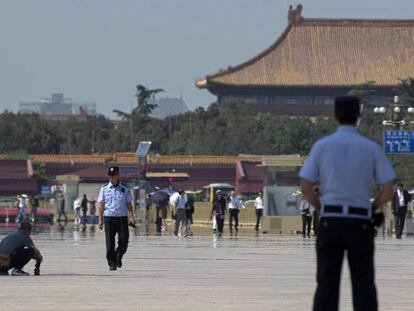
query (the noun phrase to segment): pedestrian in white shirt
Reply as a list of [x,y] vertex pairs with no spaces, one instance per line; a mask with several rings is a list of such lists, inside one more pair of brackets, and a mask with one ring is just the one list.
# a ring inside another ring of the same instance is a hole
[[80,198],[76,198],[73,203],[73,207],[75,215],[75,223],[79,223],[80,221],[81,202],[81,200]]
[[235,227],[234,225],[236,235],[238,234],[239,212],[239,207],[245,208],[245,207],[243,203],[239,198],[235,196],[235,192],[231,190],[228,200],[229,219],[229,223],[230,235],[234,234],[233,233],[233,218],[235,222]]
[[255,230],[257,234],[259,231],[259,227],[261,218],[263,215],[263,194],[261,191],[258,193],[258,197],[255,199],[256,217],[256,223]]
[[310,238],[310,234],[312,221],[312,216],[314,209],[314,208],[309,202],[304,199],[302,199],[300,206],[301,213],[302,217],[302,234],[304,239],[307,235],[309,239]]

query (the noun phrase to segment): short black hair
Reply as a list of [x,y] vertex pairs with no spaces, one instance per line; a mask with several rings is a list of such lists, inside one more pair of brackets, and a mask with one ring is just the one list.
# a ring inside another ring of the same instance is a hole
[[358,119],[361,114],[360,101],[358,97],[354,96],[342,96],[340,97],[336,97],[335,99],[334,112],[335,116],[341,125],[342,124],[355,125]]
[[31,231],[32,229],[32,225],[27,221],[25,221],[21,223],[20,226],[20,230],[27,231]]
[[397,185],[398,187],[402,187],[403,189],[403,183],[399,182]]

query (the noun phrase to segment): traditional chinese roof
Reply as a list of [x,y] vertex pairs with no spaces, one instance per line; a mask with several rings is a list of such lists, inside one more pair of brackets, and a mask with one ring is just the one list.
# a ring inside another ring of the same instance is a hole
[[[134,152],[123,152],[106,155],[74,155],[56,154],[30,155],[29,157],[32,161],[40,163],[57,164],[88,164],[95,165],[106,164],[131,165],[137,165],[138,159]],[[148,165],[186,165],[190,166],[195,165],[228,165],[235,164],[239,161],[261,161],[262,156],[256,155],[221,156],[195,155],[176,155],[172,156],[164,155],[148,155]]]
[[299,167],[303,165],[305,159],[306,158],[297,154],[295,155],[296,154],[292,155],[287,155],[267,156],[263,156],[262,160],[262,164],[257,165],[259,166],[272,167],[272,166],[281,167]]
[[36,193],[38,190],[38,182],[37,178],[33,177],[33,171],[32,164],[31,160],[12,160],[2,159],[0,162],[0,195],[14,195],[18,193]]
[[113,157],[106,155],[76,155],[54,154],[45,154],[41,155],[31,155],[29,156],[32,161],[40,163],[68,164],[104,164],[112,161]]
[[378,87],[392,87],[398,84],[399,80],[414,76],[414,20],[382,20],[305,18],[301,16],[302,6],[298,5],[296,9],[289,9],[289,21],[287,27],[278,39],[269,47],[261,53],[249,60],[239,65],[225,69],[196,81],[196,86],[200,88],[212,88],[216,86],[239,87],[278,87],[282,88],[297,87],[351,87],[369,81],[375,81]]
[[[248,156],[209,156],[201,155],[197,156],[187,155],[176,155],[172,156],[162,155],[149,155],[148,160],[148,165],[185,165],[189,166],[196,165],[221,165],[236,164],[238,160],[251,161],[260,161],[262,156],[254,156],[256,155]],[[137,164],[137,156],[132,153],[129,154],[125,153],[123,154],[117,154],[116,158],[116,162],[120,164]]]

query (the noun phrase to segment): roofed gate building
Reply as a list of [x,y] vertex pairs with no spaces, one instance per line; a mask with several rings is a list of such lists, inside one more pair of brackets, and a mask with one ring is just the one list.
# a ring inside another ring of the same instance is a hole
[[233,97],[244,102],[249,103],[279,114],[293,114],[314,115],[326,113],[332,105],[334,97],[344,95],[356,86],[369,81],[375,81],[376,104],[384,104],[393,97],[395,87],[399,84],[399,80],[414,77],[414,20],[377,20],[304,18],[301,13],[303,7],[299,4],[296,9],[290,8],[288,15],[288,25],[282,34],[271,46],[255,57],[239,65],[225,69],[196,81],[196,87],[206,89],[218,97],[219,102],[228,97]]

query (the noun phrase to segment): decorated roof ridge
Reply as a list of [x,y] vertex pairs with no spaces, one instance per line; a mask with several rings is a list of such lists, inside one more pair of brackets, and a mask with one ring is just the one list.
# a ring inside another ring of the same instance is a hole
[[[137,164],[137,156],[133,153],[115,153],[112,155],[94,155],[80,154],[76,155],[58,154],[43,154],[29,155],[29,159],[35,162],[54,163],[72,163],[70,164],[79,163],[104,164],[108,163],[123,164]],[[237,155],[225,156],[203,155],[149,155],[148,160],[149,164],[165,163],[178,164],[220,164],[235,163],[238,161],[261,161],[261,155]],[[0,159],[7,159],[2,155],[0,154]]]
[[35,155],[29,155],[29,159],[35,162],[59,163],[106,163],[112,161],[113,157],[108,155],[95,155],[79,154],[75,155],[59,154],[37,154]]
[[325,26],[325,25],[334,27],[335,26],[359,26],[370,27],[368,26],[377,27],[382,25],[385,27],[391,27],[410,26],[414,26],[414,19],[402,19],[398,20],[394,19],[367,19],[345,18],[304,18],[301,22],[294,24],[295,27],[308,26],[320,25]]
[[[303,6],[299,4],[295,10],[290,6],[288,17],[288,24],[279,37],[267,48],[246,61],[234,66],[229,66],[225,69],[221,68],[217,73],[209,74],[204,77],[197,79],[195,84],[199,88],[207,88],[210,83],[216,85],[228,85],[228,82],[213,80],[221,77],[235,73],[252,65],[273,52],[287,37],[294,27],[319,26],[342,27],[352,27],[361,26],[365,27],[369,26],[376,27],[380,26],[389,27],[398,27],[405,26],[414,27],[414,19],[405,19],[401,20],[389,19],[364,19],[342,18],[304,18],[301,14]],[[271,85],[266,85],[254,83],[245,85],[253,87],[257,86],[264,87],[274,87]],[[282,85],[285,87],[309,86],[306,84],[299,83],[292,85]],[[328,84],[317,84],[322,87],[337,87],[337,85]],[[389,86],[389,84],[378,83],[374,86],[378,87]],[[401,80],[407,77],[400,77]],[[353,86],[356,84],[348,84]]]

